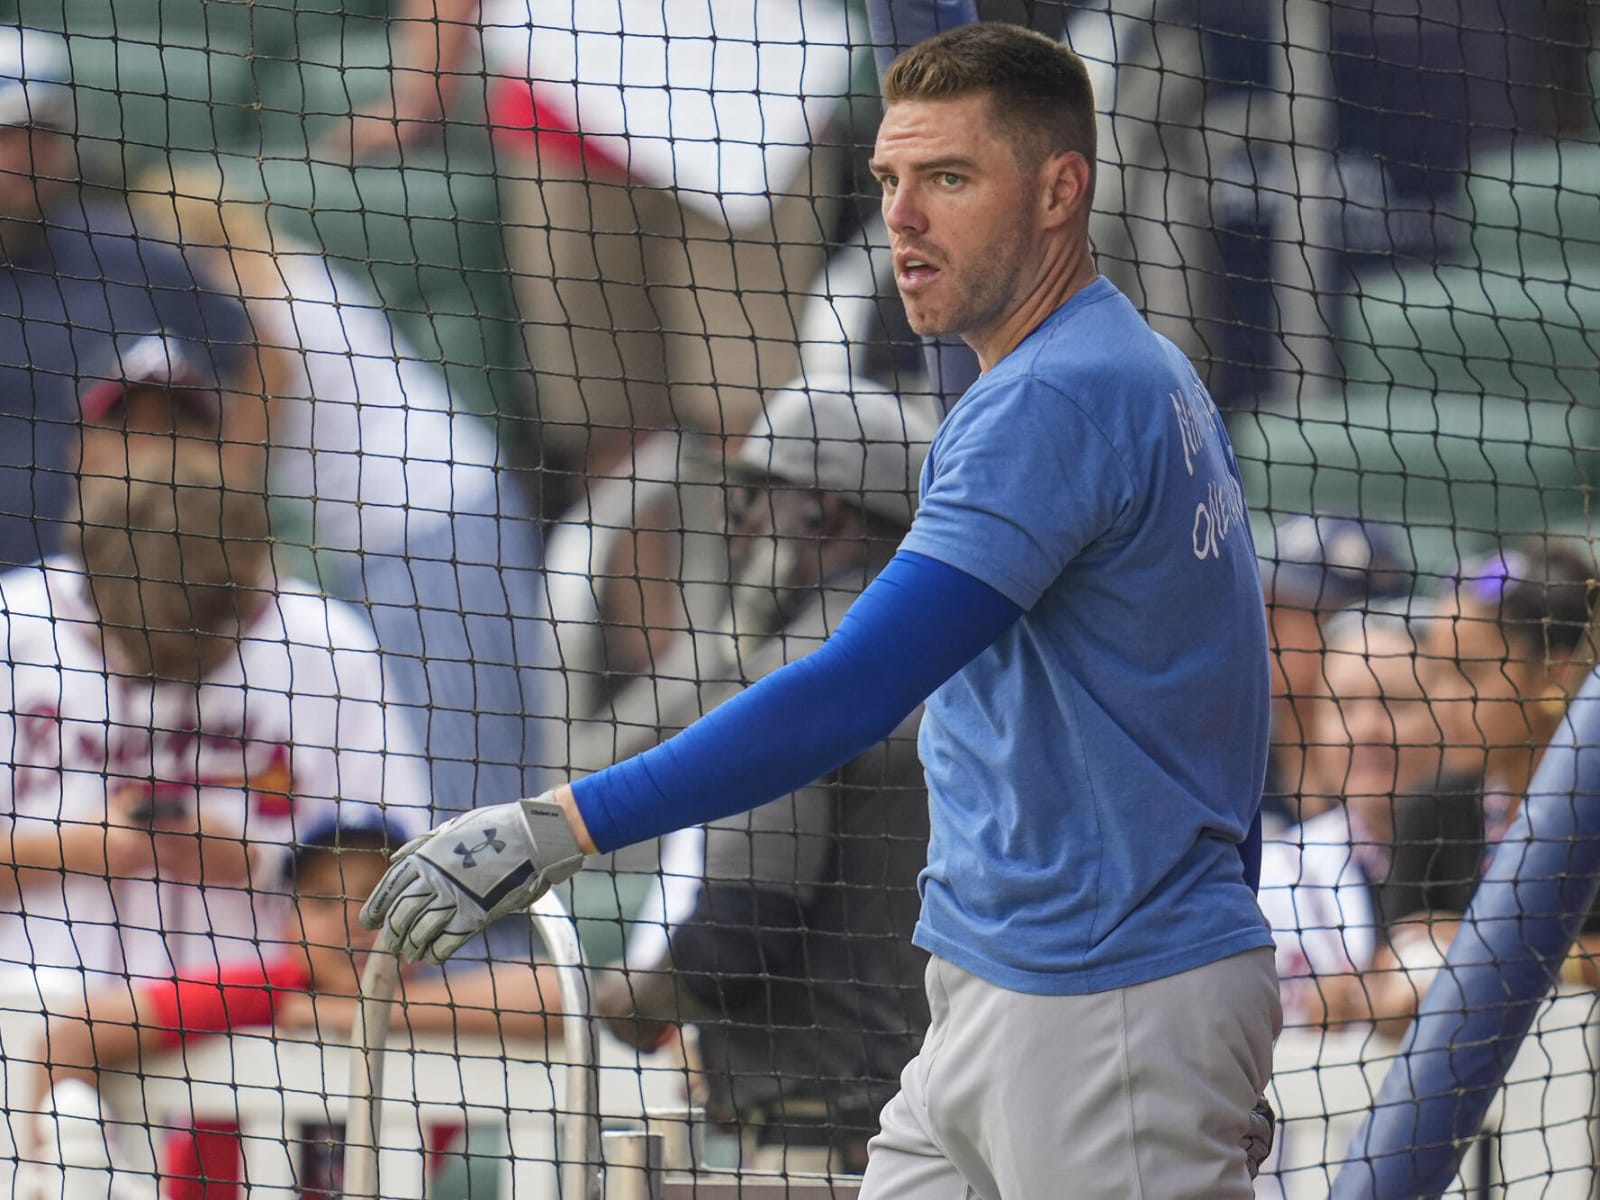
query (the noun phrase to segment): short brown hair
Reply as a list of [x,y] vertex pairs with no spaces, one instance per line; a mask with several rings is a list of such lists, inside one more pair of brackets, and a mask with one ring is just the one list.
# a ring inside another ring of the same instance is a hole
[[1010,130],[1021,156],[1076,152],[1086,159],[1093,175],[1096,166],[1097,142],[1093,88],[1084,61],[1067,47],[1022,27],[1000,23],[977,23],[946,31],[905,50],[889,65],[882,83],[883,100],[891,104],[901,101],[951,99],[974,93],[989,93],[996,118]]

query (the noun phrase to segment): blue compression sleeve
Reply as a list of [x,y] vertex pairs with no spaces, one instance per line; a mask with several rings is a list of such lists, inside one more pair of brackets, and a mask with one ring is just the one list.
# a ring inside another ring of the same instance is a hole
[[933,691],[991,643],[1023,613],[1017,605],[980,580],[925,556],[902,550],[863,592],[822,647],[766,677],[660,746],[574,783],[577,806],[597,847],[602,852],[743,811],[800,789],[889,735]]

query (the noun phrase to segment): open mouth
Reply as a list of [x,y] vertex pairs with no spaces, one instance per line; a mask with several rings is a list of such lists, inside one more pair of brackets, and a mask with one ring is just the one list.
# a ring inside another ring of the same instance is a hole
[[932,283],[941,272],[926,259],[913,255],[905,255],[897,261],[896,276],[897,287],[902,292],[914,292],[924,289]]

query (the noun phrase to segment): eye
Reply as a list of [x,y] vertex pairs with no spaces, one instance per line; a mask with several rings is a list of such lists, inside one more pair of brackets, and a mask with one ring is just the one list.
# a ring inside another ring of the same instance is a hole
[[893,191],[898,186],[898,177],[890,175],[879,175],[878,178],[880,185],[885,192]]
[[947,188],[953,188],[959,186],[963,181],[963,177],[953,172],[946,171],[939,174],[938,178],[941,185]]

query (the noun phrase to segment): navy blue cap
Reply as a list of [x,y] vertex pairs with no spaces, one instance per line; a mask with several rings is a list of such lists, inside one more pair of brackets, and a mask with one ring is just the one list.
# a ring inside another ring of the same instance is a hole
[[323,817],[309,824],[295,840],[291,870],[297,870],[305,858],[315,851],[337,849],[351,842],[376,843],[374,848],[389,852],[396,850],[413,836],[413,832],[394,815],[374,806],[365,804],[350,804],[337,813]]
[[86,370],[79,394],[82,419],[91,424],[102,422],[132,387],[151,386],[163,389],[207,419],[213,426],[220,427],[223,380],[216,354],[204,344],[165,334],[146,334],[116,339],[104,354]]
[[1301,515],[1286,520],[1274,529],[1271,543],[1261,553],[1261,570],[1266,597],[1275,605],[1318,611],[1334,611],[1379,598],[1403,596],[1410,591],[1412,572],[1395,531],[1388,526],[1341,517]]

